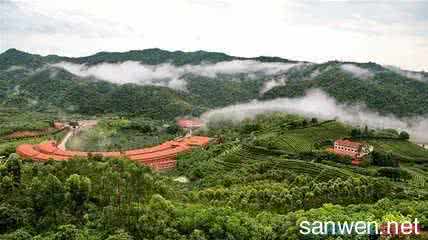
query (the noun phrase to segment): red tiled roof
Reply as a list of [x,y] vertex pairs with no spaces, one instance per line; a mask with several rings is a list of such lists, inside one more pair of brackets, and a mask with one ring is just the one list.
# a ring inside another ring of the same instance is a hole
[[336,144],[341,146],[353,148],[357,149],[361,147],[364,144],[361,144],[363,143],[353,142],[349,140],[336,140],[335,142],[335,146]]
[[156,146],[148,148],[138,149],[131,150],[125,151],[125,155],[130,156],[134,155],[138,155],[148,153],[162,151],[171,147],[171,144],[169,140],[168,142],[166,142]]
[[177,121],[177,123],[180,127],[185,128],[198,128],[202,127],[203,123],[201,120],[197,119],[181,119]]
[[157,146],[149,148],[130,150],[123,153],[119,152],[85,152],[62,150],[58,148],[54,141],[49,141],[35,145],[27,144],[23,144],[17,147],[16,151],[20,156],[38,161],[57,160],[59,161],[68,160],[76,156],[85,157],[90,154],[95,155],[101,155],[104,157],[119,157],[123,156],[135,161],[145,164],[157,170],[175,167],[175,159],[178,154],[183,152],[190,151],[193,146],[204,146],[208,144],[210,139],[208,137],[196,136],[187,137],[166,142]]
[[19,155],[23,157],[27,157],[30,158],[35,156],[39,154],[40,152],[35,150],[31,144],[22,144],[17,147],[16,151]]

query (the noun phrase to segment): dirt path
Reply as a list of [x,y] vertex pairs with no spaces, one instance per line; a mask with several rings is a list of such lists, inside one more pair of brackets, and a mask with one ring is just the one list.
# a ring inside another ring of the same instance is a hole
[[62,150],[66,150],[66,144],[69,139],[74,136],[74,134],[82,129],[87,128],[91,128],[96,126],[98,122],[98,120],[84,120],[77,122],[79,123],[79,127],[76,129],[71,129],[70,127],[68,132],[60,142],[58,145],[58,148]]
[[74,136],[73,135],[73,130],[69,130],[67,133],[58,145],[58,148],[62,150],[66,150],[66,147],[65,146],[70,137]]

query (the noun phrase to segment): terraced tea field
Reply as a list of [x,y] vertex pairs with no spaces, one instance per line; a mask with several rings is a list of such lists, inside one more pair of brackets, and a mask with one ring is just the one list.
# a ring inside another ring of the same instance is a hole
[[402,166],[400,167],[408,172],[409,172],[412,177],[409,181],[410,184],[416,187],[421,188],[426,188],[424,189],[428,191],[428,172],[427,172],[420,168],[420,166]]
[[348,137],[350,130],[349,128],[339,123],[333,121],[305,128],[293,129],[283,132],[275,134],[268,134],[260,136],[260,142],[264,142],[269,143],[272,147],[292,153],[303,152],[311,151],[315,149],[315,143],[321,143],[327,140],[334,140],[346,137]]
[[318,163],[305,161],[301,160],[285,159],[278,156],[266,155],[262,149],[252,148],[247,146],[235,145],[218,156],[214,160],[215,163],[226,172],[234,169],[249,170],[254,168],[254,166],[263,162],[269,163],[269,168],[273,169],[290,171],[300,175],[300,174],[307,175],[320,181],[327,181],[331,179],[339,178],[346,179],[350,177],[354,177],[361,176],[350,171],[343,169]]
[[369,144],[373,145],[376,150],[386,152],[391,152],[396,156],[400,157],[400,160],[406,161],[410,161],[414,160],[420,162],[428,162],[428,149],[425,149],[417,145],[407,141],[397,140],[369,140]]

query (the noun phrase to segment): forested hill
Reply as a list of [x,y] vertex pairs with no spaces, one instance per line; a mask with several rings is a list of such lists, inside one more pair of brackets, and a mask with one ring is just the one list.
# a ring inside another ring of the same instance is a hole
[[100,52],[90,56],[73,58],[54,55],[43,56],[31,54],[14,49],[10,49],[1,54],[0,55],[0,69],[4,69],[13,66],[24,66],[39,67],[47,63],[54,63],[63,61],[91,65],[102,63],[118,63],[128,61],[136,61],[144,64],[155,65],[165,63],[170,63],[179,66],[190,64],[200,64],[205,62],[214,63],[225,61],[240,60],[254,60],[264,62],[296,62],[285,58],[263,56],[252,58],[237,57],[228,55],[223,53],[202,51],[189,52],[177,51],[169,51],[156,48],[151,49],[139,50],[133,50],[125,52]]
[[[125,52],[101,52],[90,56],[73,58],[54,55],[44,56],[27,53],[14,49],[10,49],[0,55],[0,104],[7,106],[40,110],[55,110],[92,115],[116,112],[127,114],[142,114],[156,118],[172,118],[176,116],[192,114],[197,115],[208,109],[258,99],[264,100],[282,97],[295,97],[304,95],[308,89],[320,88],[341,102],[350,104],[363,103],[373,110],[404,117],[428,114],[428,73],[405,71],[372,63],[359,63],[334,61],[321,64],[294,61],[277,57],[265,57],[247,58],[232,56],[222,53],[199,51],[194,52],[168,51],[157,49],[136,50]],[[72,65],[69,69],[65,64]]]
[[[421,72],[419,73],[406,71],[396,72],[396,69],[388,69],[374,63],[361,64],[353,63],[330,62],[325,64],[315,65],[305,70],[298,72],[289,72],[276,76],[277,79],[287,79],[287,84],[273,88],[262,96],[262,99],[274,99],[280,97],[294,97],[303,96],[306,90],[314,88],[318,88],[323,90],[340,102],[345,103],[364,103],[369,108],[385,114],[393,113],[398,116],[402,116],[423,115],[428,113],[428,80],[427,73]],[[316,76],[309,77],[316,72]]]

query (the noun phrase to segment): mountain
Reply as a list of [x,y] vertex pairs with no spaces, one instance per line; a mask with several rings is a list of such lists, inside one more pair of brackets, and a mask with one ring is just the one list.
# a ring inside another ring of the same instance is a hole
[[257,99],[264,100],[282,97],[295,97],[304,95],[307,90],[317,88],[322,89],[341,103],[366,105],[370,109],[385,114],[392,114],[402,117],[407,117],[428,114],[428,82],[426,73],[405,71],[372,63],[361,63],[333,61],[320,64],[296,61],[275,57],[265,57],[247,58],[231,56],[223,53],[200,51],[193,52],[169,51],[158,49],[135,50],[126,52],[101,52],[90,56],[73,58],[54,55],[44,56],[27,53],[14,49],[10,49],[0,55],[0,104],[28,109],[59,109],[69,112],[93,115],[107,113],[142,114],[156,118],[172,118],[177,116],[190,114],[197,115],[208,109]]
[[17,50],[18,49],[9,49],[0,55],[0,68],[1,70],[5,70],[9,68],[10,67],[17,66],[35,68],[42,67],[45,63],[46,62],[42,56],[38,55],[31,54]]

